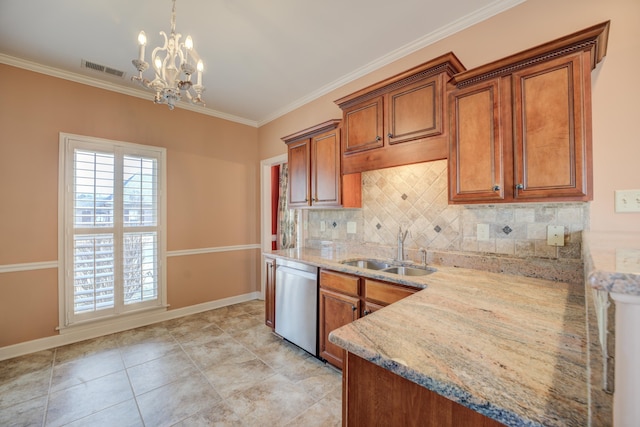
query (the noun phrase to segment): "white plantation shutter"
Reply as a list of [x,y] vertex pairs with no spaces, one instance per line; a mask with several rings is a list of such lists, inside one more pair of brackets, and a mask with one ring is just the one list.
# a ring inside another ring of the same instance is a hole
[[165,149],[160,148],[61,134],[61,168],[64,172],[64,184],[61,193],[63,248],[65,263],[61,301],[62,325],[68,326],[80,321],[111,317],[142,309],[166,306],[164,271],[164,217],[163,194]]

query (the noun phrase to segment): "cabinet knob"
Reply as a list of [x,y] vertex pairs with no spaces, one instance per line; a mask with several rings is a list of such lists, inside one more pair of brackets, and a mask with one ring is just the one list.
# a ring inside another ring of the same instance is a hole
[[316,197],[312,198],[312,202],[316,202],[318,200],[315,198]]
[[499,185],[495,185],[492,187],[492,191],[498,191],[500,190],[500,186]]
[[376,136],[376,141],[380,141],[382,138],[380,136]]
[[352,305],[352,311],[356,311],[357,307],[356,309],[356,306]]
[[308,202],[309,201],[308,198],[305,198],[304,202]]
[[364,310],[363,314],[366,316],[367,315],[371,313],[372,312],[368,310]]
[[516,186],[516,190],[517,189],[521,190],[524,189],[524,185],[522,183],[518,183]]
[[387,136],[389,137],[387,138],[393,138],[393,135],[390,131]]

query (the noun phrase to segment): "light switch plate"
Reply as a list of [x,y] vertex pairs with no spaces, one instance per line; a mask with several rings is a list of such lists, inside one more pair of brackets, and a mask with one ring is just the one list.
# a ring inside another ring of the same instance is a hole
[[485,241],[490,239],[490,228],[489,224],[477,224],[477,240],[481,240]]
[[640,212],[640,190],[615,190],[615,213],[634,212]]
[[357,229],[357,223],[355,222],[354,222],[351,221],[347,222],[347,233],[350,234],[355,234]]
[[547,229],[547,244],[551,246],[564,246],[564,238],[565,226],[557,226],[549,225]]

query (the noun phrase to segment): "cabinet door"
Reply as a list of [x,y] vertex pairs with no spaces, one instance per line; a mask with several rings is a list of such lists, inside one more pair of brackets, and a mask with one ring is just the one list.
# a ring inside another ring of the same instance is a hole
[[311,172],[311,193],[313,206],[339,206],[341,202],[340,193],[341,189],[340,160],[340,129],[333,130],[313,137],[311,141],[311,157],[312,161]]
[[591,172],[586,165],[591,165],[591,141],[590,135],[585,134],[585,129],[591,129],[590,100],[584,98],[590,87],[590,54],[581,52],[519,70],[513,74],[515,121],[514,137],[515,199],[545,198],[552,197],[568,200],[588,200]]
[[289,184],[289,206],[293,208],[307,206],[311,203],[309,195],[310,187],[310,139],[304,139],[288,145],[288,162]]
[[391,91],[387,96],[387,130],[386,141],[390,144],[397,144],[436,135],[442,134],[442,76],[437,76]]
[[450,202],[499,201],[505,197],[504,189],[503,138],[502,126],[509,126],[509,122],[503,122],[502,116],[508,108],[508,102],[504,102],[504,86],[501,82],[500,77],[451,92],[449,98],[452,119],[449,161],[449,180]]
[[345,130],[344,153],[352,153],[379,147],[383,147],[383,97],[379,96],[371,100],[366,101],[351,107],[344,110],[344,128]]
[[330,332],[357,319],[360,308],[360,302],[359,298],[353,297],[321,288],[319,293],[320,297],[319,311],[320,355],[322,358],[336,367],[342,369],[345,352],[342,348],[330,342],[328,338]]
[[365,316],[385,307],[387,305],[384,305],[373,303],[369,301],[365,301],[364,304],[364,309],[361,316]]
[[274,258],[265,258],[265,324],[271,328],[275,328],[275,277],[276,263]]

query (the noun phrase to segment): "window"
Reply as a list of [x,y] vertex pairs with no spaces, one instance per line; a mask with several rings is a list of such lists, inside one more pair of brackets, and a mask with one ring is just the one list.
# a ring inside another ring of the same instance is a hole
[[165,263],[165,216],[164,211],[165,149],[67,134],[60,134],[60,167],[61,175],[60,208],[60,234],[63,268],[60,274],[61,326],[66,327],[82,321],[112,317],[139,310],[166,306]]

